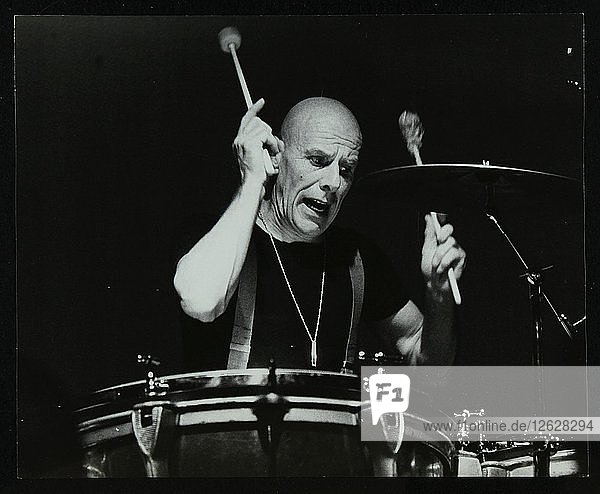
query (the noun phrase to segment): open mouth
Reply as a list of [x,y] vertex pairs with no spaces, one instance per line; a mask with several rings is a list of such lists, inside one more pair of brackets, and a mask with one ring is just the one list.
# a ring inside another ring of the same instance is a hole
[[317,199],[309,198],[303,198],[303,202],[306,206],[317,214],[325,216],[328,212],[330,208],[330,204],[326,202]]

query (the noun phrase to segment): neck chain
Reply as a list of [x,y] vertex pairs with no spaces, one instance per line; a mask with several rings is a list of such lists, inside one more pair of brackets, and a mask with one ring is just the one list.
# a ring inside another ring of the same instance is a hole
[[276,256],[290,294],[302,323],[311,342],[311,366],[316,368],[317,362],[317,341],[321,315],[325,281],[326,265],[326,243],[324,239],[323,243],[324,248],[323,259],[323,267],[321,281],[320,295],[318,311],[314,337],[311,334],[293,291],[285,270],[280,256],[273,237],[269,231],[264,220],[259,211],[259,217],[265,228],[273,246]]

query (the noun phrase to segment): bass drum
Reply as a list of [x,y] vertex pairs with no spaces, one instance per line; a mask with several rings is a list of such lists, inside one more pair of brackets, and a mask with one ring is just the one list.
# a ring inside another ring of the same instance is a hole
[[[145,477],[332,476],[394,476],[411,475],[434,476],[450,475],[453,445],[444,439],[438,445],[406,441],[396,455],[386,443],[361,443],[360,424],[361,397],[359,376],[318,371],[278,369],[273,377],[266,368],[185,374],[166,377],[160,380],[169,387],[158,396],[146,397],[144,380],[98,391],[92,395],[88,403],[77,411],[80,437],[85,450],[84,477]],[[406,434],[411,435],[412,425],[407,420]]]

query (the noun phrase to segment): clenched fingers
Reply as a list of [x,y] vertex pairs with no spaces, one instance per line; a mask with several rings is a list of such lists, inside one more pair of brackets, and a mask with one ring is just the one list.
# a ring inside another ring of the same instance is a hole
[[448,237],[446,241],[438,245],[432,256],[432,270],[437,271],[441,261],[447,253],[457,245],[456,240],[452,237]]
[[437,274],[441,275],[447,272],[450,267],[453,267],[456,279],[458,280],[462,273],[465,264],[466,254],[462,248],[452,246],[443,256],[435,268]]

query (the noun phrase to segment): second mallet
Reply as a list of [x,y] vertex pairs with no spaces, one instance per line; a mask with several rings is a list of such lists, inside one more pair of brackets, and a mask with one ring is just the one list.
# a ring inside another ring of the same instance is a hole
[[[237,28],[229,26],[224,28],[219,32],[218,37],[221,49],[225,52],[231,54],[236,71],[241,87],[248,110],[253,104],[247,84],[237,55],[237,51],[241,44],[241,35]],[[268,150],[263,148],[263,158],[266,169],[269,174],[274,174],[277,172],[273,166]]]

